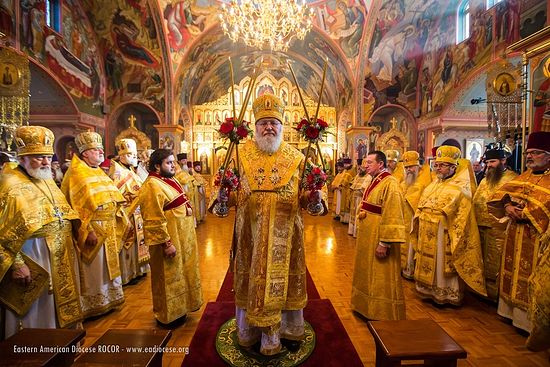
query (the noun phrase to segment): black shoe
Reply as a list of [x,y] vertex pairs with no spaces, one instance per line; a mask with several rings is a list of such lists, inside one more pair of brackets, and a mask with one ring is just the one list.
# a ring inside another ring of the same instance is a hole
[[340,217],[338,216],[336,216],[332,219],[339,221],[340,219]]
[[301,345],[302,342],[300,341],[291,340],[282,338],[281,340],[281,344],[287,349],[291,352],[294,353],[298,351],[300,349]]

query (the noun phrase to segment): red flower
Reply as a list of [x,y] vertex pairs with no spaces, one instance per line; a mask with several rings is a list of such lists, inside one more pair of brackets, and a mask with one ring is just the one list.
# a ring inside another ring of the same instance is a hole
[[237,134],[240,138],[246,138],[248,136],[249,132],[245,127],[241,125],[241,126],[238,127],[236,132]]
[[321,173],[321,169],[318,167],[316,167],[312,169],[312,174],[316,175],[320,175]]
[[223,134],[229,134],[234,128],[234,127],[233,123],[226,120],[227,121],[222,124],[221,125],[219,131]]
[[321,119],[317,119],[317,123],[318,123],[320,127],[325,128],[329,127],[328,126],[328,125],[325,121]]
[[319,135],[319,130],[316,128],[312,126],[308,126],[305,132],[306,136],[311,139],[317,139]]
[[309,124],[307,120],[306,119],[302,119],[298,125],[297,124],[296,130],[299,131],[305,126]]

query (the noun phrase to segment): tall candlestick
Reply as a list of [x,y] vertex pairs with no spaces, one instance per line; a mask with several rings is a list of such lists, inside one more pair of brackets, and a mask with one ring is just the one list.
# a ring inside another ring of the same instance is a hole
[[233,116],[234,120],[236,116],[235,94],[234,87],[235,82],[234,79],[234,74],[232,62],[230,56],[229,59],[230,72],[231,84],[231,94],[232,100]]
[[306,105],[304,100],[296,77],[292,67],[290,63],[288,63],[288,65],[290,69],[292,75],[302,104],[306,118],[308,121],[309,122],[310,120]]
[[317,106],[316,111],[314,117],[315,123],[317,120],[323,93],[326,75],[327,66],[328,62],[326,59],[324,65],[322,79],[319,97]]

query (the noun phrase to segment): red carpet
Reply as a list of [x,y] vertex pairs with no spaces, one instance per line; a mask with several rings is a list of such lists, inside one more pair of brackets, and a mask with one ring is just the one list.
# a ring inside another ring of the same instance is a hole
[[[354,367],[363,365],[349,337],[329,299],[321,299],[308,271],[307,278],[308,303],[304,311],[304,317],[312,326],[316,335],[316,346],[311,356],[300,366]],[[235,312],[234,296],[232,290],[233,274],[228,272],[225,278],[216,301],[208,303],[198,325],[189,347],[190,353],[184,359],[182,366],[199,367],[226,366],[225,362],[220,358],[216,351],[215,342],[216,334],[223,323],[234,316]]]

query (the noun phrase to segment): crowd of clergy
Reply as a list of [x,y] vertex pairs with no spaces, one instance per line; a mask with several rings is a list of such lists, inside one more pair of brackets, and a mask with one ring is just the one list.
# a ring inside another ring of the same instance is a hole
[[[6,162],[0,175],[0,300],[3,306],[2,339],[25,327],[77,327],[83,319],[102,315],[124,303],[124,286],[147,273],[151,274],[154,318],[161,324],[169,324],[200,308],[202,301],[195,227],[206,218],[206,182],[201,176],[201,162],[188,162],[185,153],[175,156],[168,150],[145,151],[139,158],[135,141],[126,138],[116,142],[118,156],[105,159],[101,136],[93,132],[82,132],[74,139],[79,152],[61,166],[53,156],[54,134],[45,127],[25,126],[16,130],[17,163]],[[487,150],[475,169],[456,146],[442,145],[434,150],[431,158],[422,163],[417,151],[371,151],[361,160],[342,159],[337,162],[337,173],[329,183],[333,196],[333,218],[348,226],[348,234],[358,238],[351,301],[352,309],[371,320],[397,320],[406,318],[401,278],[415,282],[417,294],[438,304],[462,305],[466,290],[498,303],[498,314],[511,320],[515,326],[529,333],[528,346],[535,351],[550,347],[550,225],[550,132],[531,133],[524,154],[527,170],[519,175],[506,165],[508,153],[498,145]],[[484,164],[484,178],[478,173]]]
[[16,129],[17,162],[12,162],[6,154],[0,154],[0,302],[3,310],[0,320],[1,341],[25,327],[42,328],[81,327],[81,321],[107,313],[124,303],[124,286],[134,285],[141,276],[151,273],[153,312],[158,323],[169,324],[184,319],[187,313],[198,310],[202,303],[195,227],[206,219],[206,181],[201,175],[201,162],[187,162],[186,153],[175,156],[168,150],[146,150],[139,157],[135,140],[122,139],[116,143],[118,155],[105,159],[101,135],[94,132],[82,132],[74,138],[79,154],[74,154],[71,160],[60,165],[53,152],[54,135],[49,129],[38,126],[24,126]]
[[356,252],[351,303],[352,309],[367,318],[375,320],[397,320],[406,318],[402,279],[412,281],[418,297],[428,299],[437,304],[459,306],[463,303],[465,292],[469,291],[497,304],[497,313],[531,335],[526,343],[533,351],[550,348],[550,169],[550,132],[530,133],[524,156],[526,171],[519,175],[506,164],[510,155],[503,145],[492,144],[487,148],[481,161],[471,162],[463,157],[459,147],[448,145],[436,147],[426,162],[421,162],[419,152],[407,150],[401,155],[395,150],[369,152],[366,159],[358,160],[355,166],[350,158],[342,158],[337,163],[337,173],[330,185],[334,200],[332,204],[333,218],[348,226],[348,234],[356,238]]

